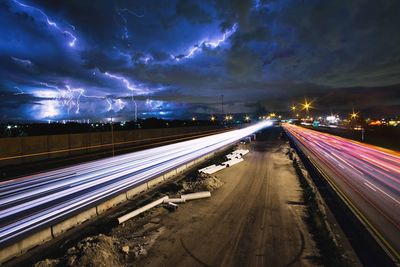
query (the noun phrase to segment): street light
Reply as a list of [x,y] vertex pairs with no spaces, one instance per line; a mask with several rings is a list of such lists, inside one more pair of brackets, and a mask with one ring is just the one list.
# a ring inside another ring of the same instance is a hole
[[192,121],[196,121],[196,118],[194,117],[192,117]]
[[356,119],[358,117],[358,112],[356,113],[355,111],[354,113],[354,109],[353,112],[349,115],[351,115],[351,119]]
[[302,110],[306,110],[306,114],[308,115],[309,113],[309,109],[314,108],[311,106],[312,102],[308,102],[305,98],[305,100],[304,104],[301,104],[303,108],[302,109]]
[[215,117],[213,116],[211,116],[211,121],[214,122],[215,121]]
[[250,117],[249,116],[245,116],[245,121],[249,121],[250,119]]
[[296,106],[294,104],[292,107],[291,105],[291,110],[294,112],[296,110]]

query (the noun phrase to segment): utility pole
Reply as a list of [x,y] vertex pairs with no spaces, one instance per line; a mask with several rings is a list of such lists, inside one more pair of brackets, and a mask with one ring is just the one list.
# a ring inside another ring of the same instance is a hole
[[133,91],[132,89],[131,96],[133,106],[134,114],[134,122],[137,122],[137,104],[135,100],[134,99],[133,95]]
[[111,115],[111,131],[112,147],[112,156],[116,155],[115,154],[114,141],[113,125],[113,118]]
[[224,101],[224,96],[222,93],[221,98],[221,114],[223,118],[222,121],[224,120],[224,104],[223,99]]

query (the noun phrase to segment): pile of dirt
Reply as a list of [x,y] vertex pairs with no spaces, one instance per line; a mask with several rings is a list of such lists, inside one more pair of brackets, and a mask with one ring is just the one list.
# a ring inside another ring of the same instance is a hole
[[76,267],[85,266],[89,267],[102,266],[111,266],[116,267],[123,266],[120,249],[119,241],[115,238],[101,234],[94,236],[85,238],[73,247],[71,247],[63,257],[58,259],[45,259],[33,265],[35,267],[52,267],[61,266]]
[[33,265],[33,267],[56,267],[60,262],[60,260],[56,259],[47,259],[40,261]]
[[224,184],[218,178],[212,175],[203,173],[199,173],[196,178],[190,181],[184,181],[182,185],[183,189],[183,192],[191,192],[206,191],[210,191],[210,192],[222,186]]
[[71,267],[86,266],[112,266],[114,267],[123,266],[118,252],[119,244],[118,240],[113,237],[108,236],[101,234],[99,235],[85,238],[75,246],[69,249],[68,249],[66,257],[66,265]]

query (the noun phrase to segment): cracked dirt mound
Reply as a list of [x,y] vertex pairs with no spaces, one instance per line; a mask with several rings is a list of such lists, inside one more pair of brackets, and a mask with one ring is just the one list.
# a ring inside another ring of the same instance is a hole
[[75,246],[69,249],[67,253],[66,261],[66,265],[71,267],[86,266],[109,266],[118,267],[123,265],[119,256],[119,244],[118,240],[112,237],[101,234],[93,237],[89,237],[84,239]]
[[216,177],[215,176],[203,173],[199,173],[196,178],[190,181],[186,181],[182,183],[183,190],[181,191],[185,192],[189,192],[208,191],[212,191],[216,189],[217,189],[223,185],[223,182],[222,182]]

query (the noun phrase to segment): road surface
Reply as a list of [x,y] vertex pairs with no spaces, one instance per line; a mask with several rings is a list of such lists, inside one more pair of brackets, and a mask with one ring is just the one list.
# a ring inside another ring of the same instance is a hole
[[331,135],[288,124],[284,124],[284,128],[294,139],[300,148],[325,175],[344,196],[361,219],[373,233],[382,246],[399,262],[400,240],[400,153],[368,145]]
[[160,147],[127,154],[40,174],[12,180],[0,183],[0,247],[7,245],[27,234],[49,225],[78,211],[82,211],[110,197],[121,193],[165,172],[239,140],[267,126],[269,122],[262,122],[246,128]]
[[214,174],[225,183],[218,189],[212,192],[212,198],[190,202],[180,206],[177,212],[169,214],[161,218],[161,223],[166,229],[153,245],[147,256],[134,265],[139,266],[315,266],[314,259],[319,256],[311,235],[304,221],[306,214],[306,208],[302,201],[302,191],[293,168],[292,163],[281,149],[279,137],[280,128],[269,128],[261,137],[257,134],[257,141],[250,144],[250,153],[245,156],[245,161]]

